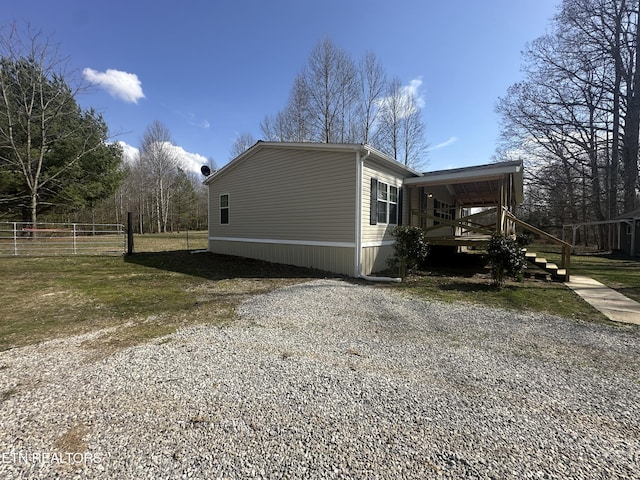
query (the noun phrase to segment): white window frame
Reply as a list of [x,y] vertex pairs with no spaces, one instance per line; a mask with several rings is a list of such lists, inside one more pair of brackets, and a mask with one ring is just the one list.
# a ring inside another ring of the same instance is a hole
[[[377,216],[378,214],[377,223],[380,224],[398,225],[398,209],[399,191],[400,187],[377,180]],[[392,201],[391,189],[395,189],[395,201]],[[395,212],[395,219],[391,218],[392,205],[396,207],[392,210]]]
[[[399,198],[399,194],[400,188],[394,185],[389,185],[388,202],[389,203],[388,210],[388,223],[394,225],[398,225],[399,204],[398,206]],[[392,205],[396,207],[393,209],[395,217],[393,220],[391,217]],[[395,189],[395,202],[393,199],[392,193],[392,189]]]

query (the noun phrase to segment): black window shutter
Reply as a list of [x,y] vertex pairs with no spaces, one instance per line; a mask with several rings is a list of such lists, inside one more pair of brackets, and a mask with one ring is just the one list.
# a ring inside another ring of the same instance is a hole
[[397,225],[402,225],[403,223],[403,187],[401,186],[399,187],[398,188],[398,196],[397,200],[398,204],[397,211],[398,218],[397,219]]
[[378,213],[377,204],[378,182],[376,178],[371,178],[371,185],[370,208],[370,225],[377,225],[377,221]]

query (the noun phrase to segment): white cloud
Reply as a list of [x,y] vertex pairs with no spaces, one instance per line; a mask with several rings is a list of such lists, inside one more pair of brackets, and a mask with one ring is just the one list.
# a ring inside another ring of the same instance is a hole
[[451,137],[445,141],[438,144],[434,146],[429,148],[428,151],[432,151],[444,148],[449,146],[456,142],[457,142],[458,138],[454,136]]
[[423,96],[420,91],[420,86],[421,88],[423,82],[421,76],[410,81],[408,85],[402,87],[402,93],[407,97],[412,97],[415,99],[416,103],[419,108],[423,108],[425,105],[425,101]]
[[116,142],[122,147],[123,151],[123,159],[125,163],[129,164],[133,164],[138,157],[139,153],[139,149],[130,145],[123,141]]
[[[173,157],[177,159],[179,166],[186,171],[200,173],[201,165],[209,165],[210,161],[205,156],[195,153],[188,152],[181,147],[168,143],[164,145],[169,151]],[[123,156],[124,162],[131,165],[138,159],[139,149],[130,145],[123,141],[116,142],[123,148]]]
[[195,113],[184,114],[180,112],[175,112],[179,115],[185,119],[189,125],[194,126],[199,128],[208,129],[210,128],[210,124],[208,120],[204,119],[202,120],[198,119]]
[[128,103],[137,103],[140,98],[145,98],[142,88],[141,83],[136,74],[121,71],[113,69],[107,69],[106,72],[99,72],[90,68],[85,68],[83,71],[84,78],[91,83],[98,85],[108,91],[113,97],[118,98]]
[[[398,114],[403,118],[415,112],[415,107],[422,109],[425,105],[424,95],[420,91],[423,82],[420,76],[417,78],[413,79],[406,85],[399,86],[398,98],[394,101],[399,102],[399,110]],[[394,105],[393,98],[389,95],[378,100],[378,107],[382,109],[387,108],[391,108],[391,105]]]
[[183,169],[190,171],[199,173],[202,165],[209,165],[209,160],[204,156],[197,153],[193,153],[185,151],[182,147],[170,144],[168,146],[174,154],[178,160]]

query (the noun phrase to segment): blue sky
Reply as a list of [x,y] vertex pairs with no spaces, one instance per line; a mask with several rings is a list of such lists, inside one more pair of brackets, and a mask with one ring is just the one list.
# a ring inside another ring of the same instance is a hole
[[143,132],[156,119],[168,127],[174,143],[188,153],[193,165],[212,157],[219,168],[229,160],[229,151],[237,135],[246,132],[260,139],[259,121],[283,108],[295,77],[318,42],[326,36],[358,60],[367,51],[374,51],[390,77],[396,76],[406,85],[419,85],[418,92],[424,101],[423,113],[429,147],[427,171],[491,162],[499,133],[499,120],[493,110],[497,99],[505,94],[508,86],[520,80],[521,52],[526,43],[544,34],[560,0],[459,0],[447,2],[439,0],[251,0],[171,1],[111,0],[107,2],[32,0],[3,5],[0,24],[28,22],[57,42],[77,77],[102,83],[79,97],[80,104],[101,111],[115,139],[137,148]]

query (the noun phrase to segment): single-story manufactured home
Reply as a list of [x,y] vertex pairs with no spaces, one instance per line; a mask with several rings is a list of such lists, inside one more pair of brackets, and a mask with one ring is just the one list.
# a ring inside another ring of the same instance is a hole
[[362,277],[385,269],[387,260],[393,251],[393,229],[400,224],[421,226],[425,229],[432,245],[453,245],[460,246],[485,245],[492,231],[513,232],[515,227],[510,220],[515,208],[523,199],[522,162],[510,162],[426,173],[417,172],[370,146],[358,144],[259,142],[204,180],[209,192],[209,251],[219,253],[319,269],[354,277]]

